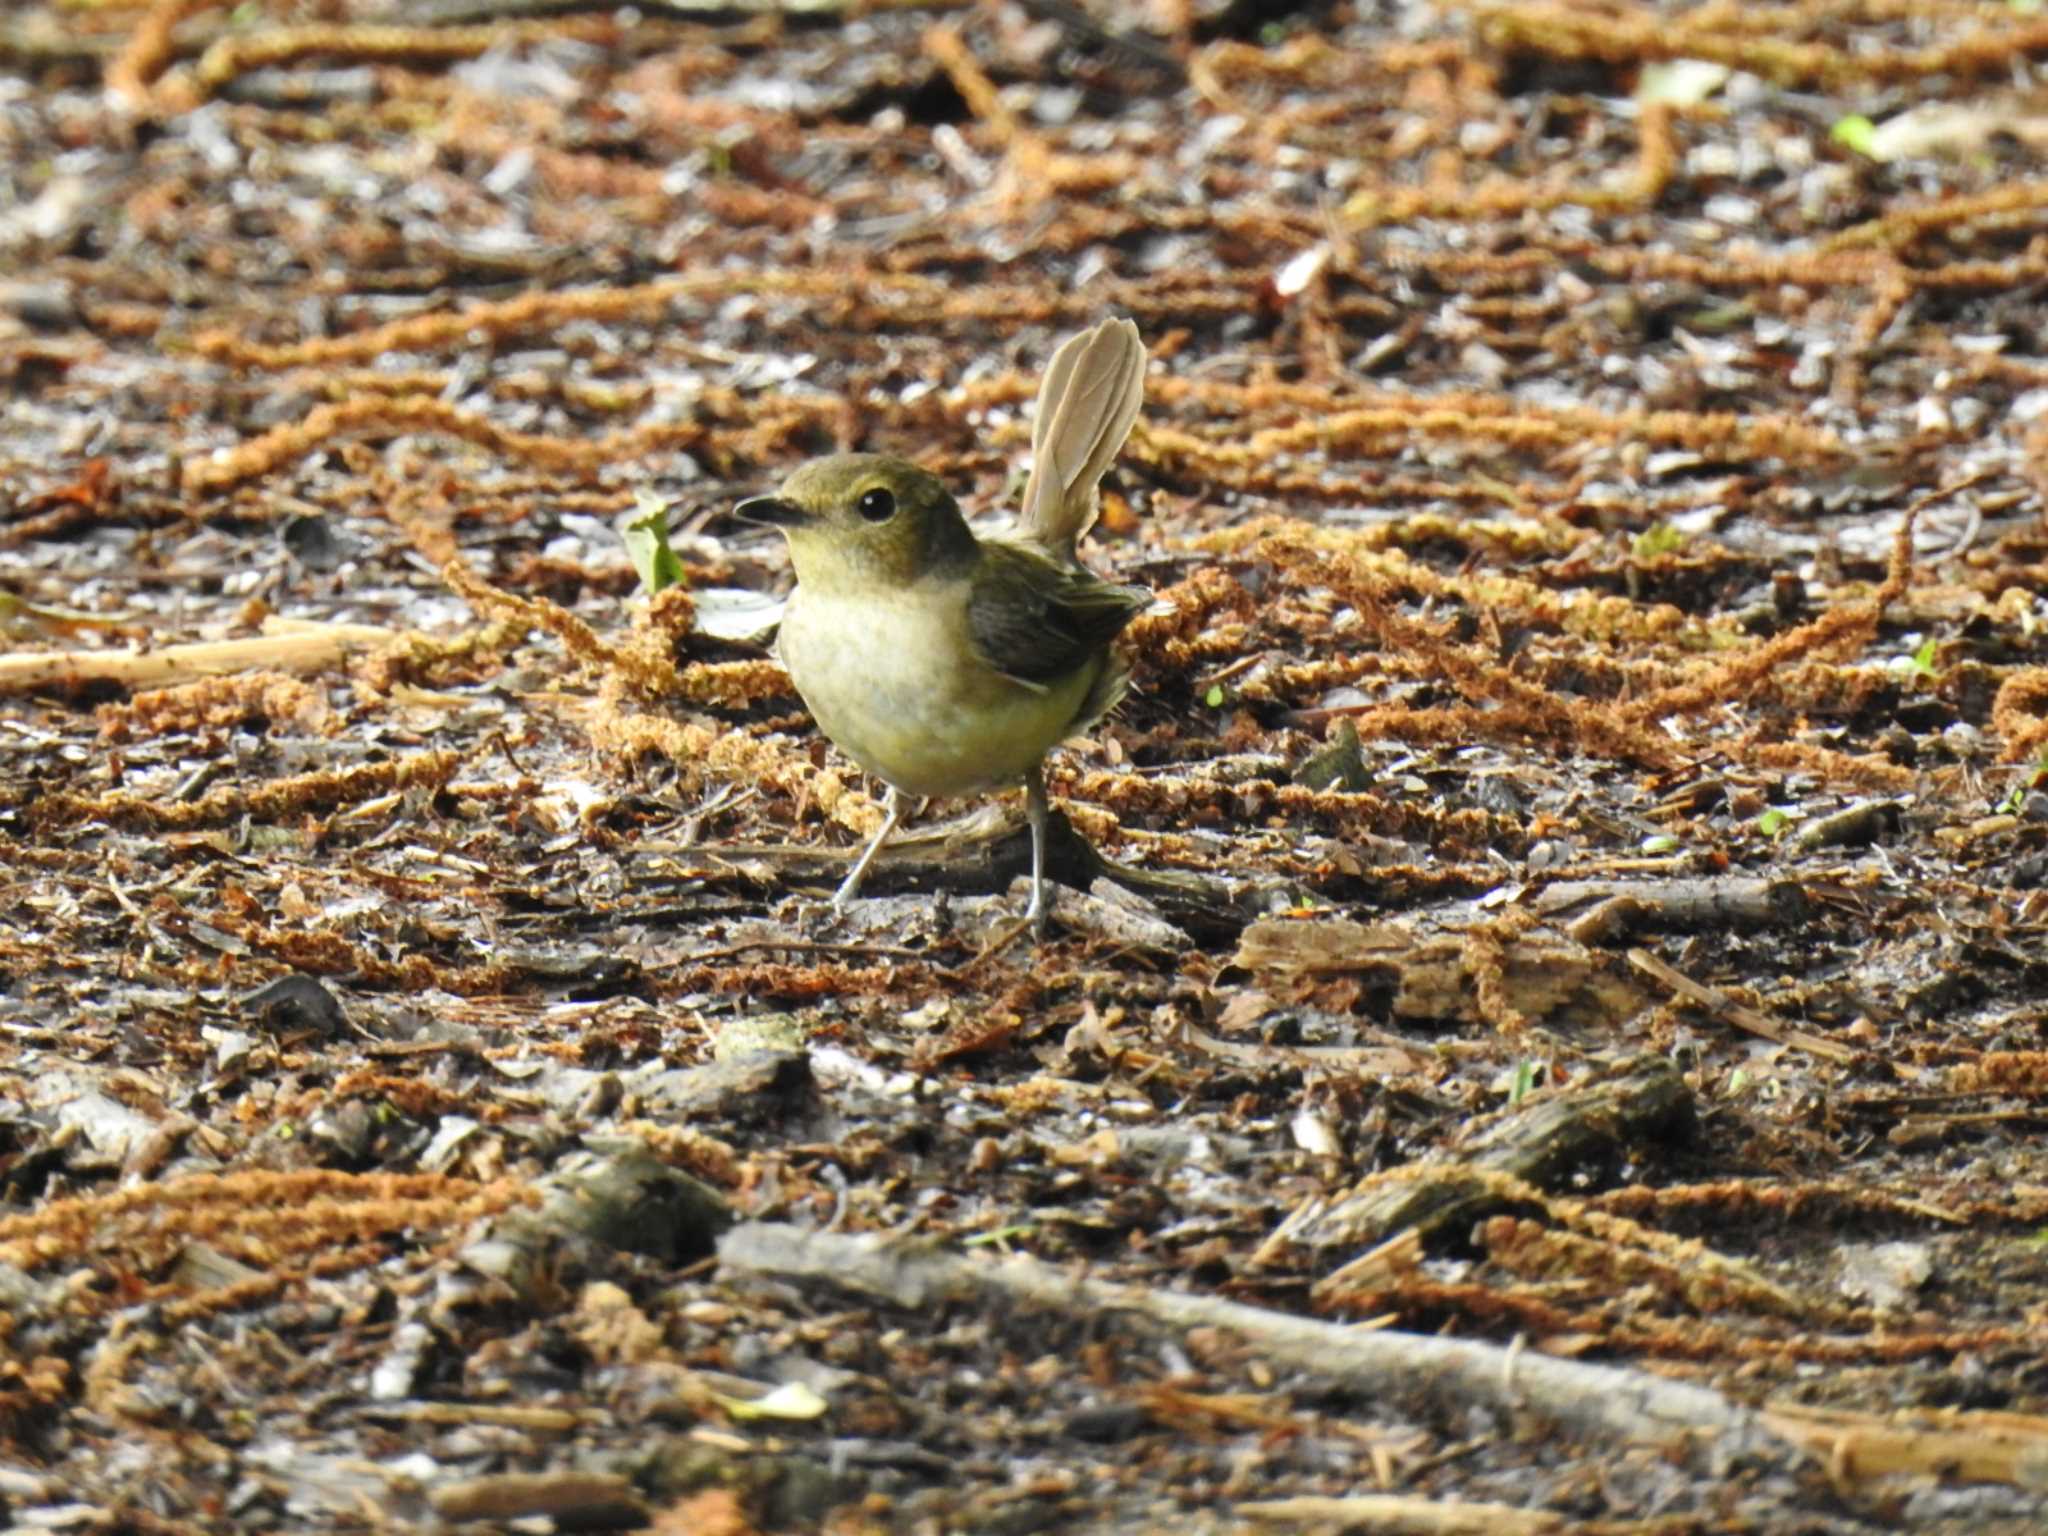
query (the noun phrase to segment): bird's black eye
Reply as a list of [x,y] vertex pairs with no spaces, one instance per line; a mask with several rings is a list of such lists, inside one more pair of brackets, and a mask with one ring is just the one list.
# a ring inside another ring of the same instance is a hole
[[896,498],[887,488],[876,487],[865,491],[859,498],[855,508],[861,517],[873,523],[882,523],[893,517],[897,509]]

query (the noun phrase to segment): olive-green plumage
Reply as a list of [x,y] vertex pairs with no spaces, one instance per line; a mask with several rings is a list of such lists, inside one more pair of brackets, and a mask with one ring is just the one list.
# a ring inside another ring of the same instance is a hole
[[[864,768],[905,793],[926,797],[964,794],[1021,778],[1058,741],[1085,728],[1117,702],[1125,676],[1107,643],[1149,600],[1140,589],[1115,586],[1020,541],[975,535],[938,479],[906,461],[875,455],[844,455],[808,464],[789,479],[778,499],[800,515],[783,523],[798,581],[783,618],[777,650],[824,732]],[[858,511],[864,500],[871,508],[894,507],[877,521]]]
[[828,738],[891,788],[886,822],[834,900],[849,901],[900,813],[898,792],[924,797],[957,795],[1024,780],[1034,836],[1033,921],[1042,924],[1045,803],[1040,767],[1049,749],[1101,718],[1122,696],[1127,673],[1110,648],[1115,635],[1151,601],[1149,592],[1104,581],[1077,564],[1073,543],[1094,518],[1098,481],[1131,428],[1142,392],[1144,353],[1134,325],[1114,320],[1067,342],[1049,366],[1034,436],[1034,465],[1018,526],[1004,535],[976,535],[939,479],[904,459],[872,454],[839,455],[804,465],[773,495],[741,503],[739,515],[784,530],[796,576],[776,647],[800,694]]

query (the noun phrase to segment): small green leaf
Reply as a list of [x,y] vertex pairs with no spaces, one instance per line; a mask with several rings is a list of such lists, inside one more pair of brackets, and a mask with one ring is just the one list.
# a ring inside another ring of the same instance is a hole
[[642,589],[650,596],[686,580],[685,568],[668,543],[667,517],[669,506],[666,501],[644,490],[634,493],[641,515],[622,527],[621,536],[638,575]]
[[1517,1062],[1508,1097],[1510,1106],[1518,1105],[1533,1091],[1536,1084],[1537,1064],[1533,1059],[1524,1058]]
[[1935,663],[1939,643],[1935,637],[1927,636],[1911,653],[1894,656],[1887,665],[1894,672],[1902,675],[1921,676],[1931,679],[1939,676]]
[[1683,533],[1669,523],[1660,520],[1636,536],[1633,545],[1634,555],[1640,559],[1647,559],[1669,553],[1675,553],[1683,547],[1685,540]]
[[1698,334],[1715,335],[1727,334],[1749,323],[1755,312],[1751,305],[1738,301],[1732,301],[1707,306],[1689,313],[1685,328]]
[[1757,818],[1755,825],[1758,832],[1764,836],[1774,838],[1781,834],[1789,825],[1792,819],[1790,814],[1782,808],[1773,807],[1768,809]]
[[1223,707],[1225,699],[1225,694],[1221,684],[1215,684],[1208,689],[1205,695],[1205,702],[1208,707],[1214,709]]
[[2048,751],[2044,751],[2030,770],[2019,780],[2001,803],[1999,809],[2008,814],[2017,814],[2030,793],[2036,789],[2048,788]]
[[1876,126],[1866,115],[1850,114],[1836,120],[1830,130],[1830,138],[1850,150],[1868,157],[1872,154]]
[[1653,855],[1670,853],[1679,850],[1682,846],[1681,839],[1670,834],[1654,834],[1644,838],[1640,846],[1643,853]]

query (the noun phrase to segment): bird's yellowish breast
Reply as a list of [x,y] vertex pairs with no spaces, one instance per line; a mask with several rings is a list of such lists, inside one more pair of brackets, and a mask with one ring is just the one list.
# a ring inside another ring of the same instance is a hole
[[800,585],[792,595],[781,626],[777,649],[807,707],[826,736],[861,766],[907,794],[936,797],[956,795],[1015,781],[1070,732],[1105,661],[1100,656],[1041,690],[1027,686],[990,669],[975,652],[967,622],[968,583],[950,579],[861,593],[819,592]]

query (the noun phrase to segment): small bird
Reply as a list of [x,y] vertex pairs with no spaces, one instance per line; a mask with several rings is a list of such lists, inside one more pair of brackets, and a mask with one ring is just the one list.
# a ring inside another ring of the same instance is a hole
[[1043,761],[1049,749],[1104,717],[1123,696],[1128,674],[1110,642],[1152,599],[1148,590],[1105,582],[1079,565],[1074,546],[1097,516],[1099,481],[1123,445],[1141,407],[1146,354],[1134,323],[1117,318],[1071,338],[1054,353],[1038,395],[1031,468],[1016,525],[1002,534],[976,534],[938,478],[905,459],[875,454],[841,454],[802,465],[775,494],[742,501],[735,515],[783,530],[797,579],[780,626],[776,651],[821,730],[849,757],[888,786],[883,824],[832,899],[839,909],[854,899],[876,854],[900,822],[904,796],[946,798],[1023,780],[1032,844],[1032,893],[1025,918],[1042,936],[1047,916],[1044,871],[1048,818]]

